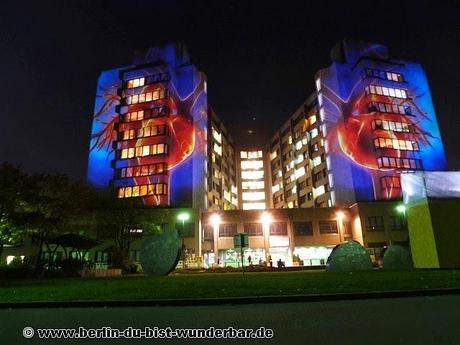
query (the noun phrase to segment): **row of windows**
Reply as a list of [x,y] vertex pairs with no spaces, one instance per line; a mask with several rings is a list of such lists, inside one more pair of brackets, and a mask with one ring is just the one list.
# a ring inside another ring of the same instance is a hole
[[422,170],[422,162],[418,159],[401,158],[395,157],[380,157],[377,159],[378,167],[381,168],[394,168],[410,170]]
[[408,105],[400,105],[387,103],[377,102],[370,102],[368,105],[368,112],[377,112],[392,113],[406,115],[411,115],[413,114],[412,109],[412,107]]
[[139,78],[137,78],[126,81],[126,88],[134,88],[142,86],[145,84],[145,78],[143,77]]
[[131,177],[148,176],[158,174],[164,174],[167,170],[167,163],[158,163],[156,164],[145,165],[126,167],[127,168],[122,168],[118,170],[118,175],[120,178]]
[[372,128],[373,130],[378,129],[388,131],[398,132],[415,133],[415,127],[412,125],[408,123],[399,122],[395,121],[381,120],[374,120],[372,123]]
[[401,187],[400,181],[400,177],[398,176],[384,176],[380,178],[380,184],[382,189],[386,189],[395,188],[400,189]]
[[151,195],[167,195],[167,183],[154,183],[156,184],[140,185],[136,186],[120,187],[118,190],[118,198],[122,198],[137,197]]
[[399,82],[403,82],[404,80],[403,76],[401,74],[390,72],[374,69],[365,68],[365,75],[369,77],[372,77],[381,79],[394,81]]
[[137,138],[142,138],[154,136],[164,135],[168,133],[168,129],[166,125],[159,125],[155,126],[143,127],[139,129],[128,129],[130,130],[123,131],[121,135],[123,140],[127,140]]
[[161,107],[155,107],[148,109],[125,113],[123,117],[123,122],[129,122],[136,121],[164,116],[169,114],[169,108],[164,106],[159,106]]
[[167,154],[168,152],[168,145],[163,143],[159,143],[161,144],[148,145],[133,147],[122,149],[120,154],[120,158],[123,159],[137,157],[142,157],[152,155]]
[[132,79],[125,81],[126,88],[133,88],[142,86],[146,84],[152,84],[157,82],[168,81],[169,79],[169,74],[167,73],[157,73],[159,74],[149,75],[149,76]]
[[127,105],[135,104],[153,101],[160,99],[164,99],[168,97],[168,93],[166,89],[156,89],[156,90],[149,92],[133,95],[127,96],[125,99]]
[[[384,220],[383,216],[371,216],[366,218],[366,230],[371,231],[383,231],[384,229]],[[407,224],[406,219],[404,215],[393,215],[395,216],[390,216],[390,226],[391,230],[406,230],[407,228]]]
[[406,90],[402,89],[385,87],[378,85],[367,85],[365,89],[366,95],[372,94],[388,96],[398,98],[404,99],[408,98],[407,95]]
[[418,151],[419,149],[418,145],[416,141],[398,139],[384,138],[375,138],[374,141],[374,147],[377,148],[384,148],[401,150],[412,151]]

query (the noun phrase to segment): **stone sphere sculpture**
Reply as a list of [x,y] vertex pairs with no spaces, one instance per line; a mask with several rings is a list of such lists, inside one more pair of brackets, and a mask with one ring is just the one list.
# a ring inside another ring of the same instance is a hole
[[140,259],[141,265],[145,274],[155,276],[161,276],[168,275],[176,266],[180,258],[181,250],[181,241],[177,231],[164,231],[164,232],[147,237],[143,242],[140,254]]
[[369,254],[364,248],[361,244],[355,241],[348,241],[348,242],[337,245],[332,251],[328,258],[326,266],[326,272],[345,272],[365,270],[372,270],[372,262]]
[[384,253],[383,260],[383,269],[394,269],[396,270],[401,269],[412,269],[413,265],[411,255],[409,251],[406,247],[399,245],[390,245]]

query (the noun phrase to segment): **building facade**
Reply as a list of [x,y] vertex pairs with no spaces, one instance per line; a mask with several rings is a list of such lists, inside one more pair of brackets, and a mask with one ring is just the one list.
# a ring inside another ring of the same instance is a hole
[[239,265],[241,259],[233,247],[233,235],[242,232],[249,234],[249,247],[244,255],[254,263],[275,264],[280,261],[287,265],[323,265],[334,245],[349,239],[360,241],[376,259],[384,246],[395,243],[408,244],[407,226],[404,216],[395,210],[401,201],[400,174],[423,170],[444,170],[447,164],[426,77],[419,64],[390,59],[386,46],[344,41],[332,50],[332,65],[317,72],[314,79],[316,91],[287,119],[266,144],[235,150],[235,144],[225,126],[208,105],[205,75],[190,63],[188,54],[182,45],[169,45],[151,49],[131,65],[104,72],[99,77],[89,157],[88,181],[95,186],[114,189],[114,195],[119,198],[139,198],[146,206],[168,206],[192,214],[186,227],[194,229],[183,239],[188,252],[193,254],[196,266]]
[[88,180],[90,184],[102,188],[113,188],[117,198],[138,198],[147,206],[191,207],[201,210],[237,208],[235,155],[232,141],[224,126],[208,106],[206,76],[192,64],[186,48],[181,44],[170,44],[165,46],[149,49],[144,56],[136,58],[131,65],[102,72],[98,80],[88,164]]
[[347,206],[359,201],[390,200],[402,197],[400,178],[402,173],[426,170],[446,170],[446,160],[441,137],[426,76],[423,69],[419,64],[390,58],[387,48],[382,45],[348,41],[343,41],[334,48],[331,53],[332,65],[316,72],[315,81],[319,112],[319,129],[325,139],[325,158],[332,205]]

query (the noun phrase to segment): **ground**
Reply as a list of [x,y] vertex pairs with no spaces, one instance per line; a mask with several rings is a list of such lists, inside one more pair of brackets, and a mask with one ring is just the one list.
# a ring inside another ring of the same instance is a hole
[[[458,327],[460,320],[460,311],[455,306],[460,305],[460,296],[449,296],[378,299],[300,303],[170,307],[80,308],[0,309],[0,335],[2,344],[119,344],[123,343],[146,344],[164,343],[169,344],[207,343],[220,344],[278,344],[327,345],[332,344],[349,345],[397,345],[404,344],[431,345],[460,344],[460,333]],[[35,336],[31,339],[24,339],[21,332],[25,326],[36,328],[74,328],[79,327],[94,328],[109,326],[113,328],[140,327],[204,328],[212,326],[222,328],[231,326],[235,328],[257,328],[262,326],[273,329],[274,338],[262,340],[231,340],[214,339],[213,341],[172,339],[167,341],[159,341],[155,339],[111,340],[40,340]]]
[[375,271],[344,273],[334,273],[319,271],[248,273],[244,274],[236,273],[173,275],[165,277],[151,277],[139,276],[135,277],[70,279],[18,280],[0,281],[0,302],[37,301],[96,300],[123,300],[189,298],[236,297],[255,296],[290,295],[379,291],[436,288],[460,287],[460,270],[424,270],[402,271],[381,271]]

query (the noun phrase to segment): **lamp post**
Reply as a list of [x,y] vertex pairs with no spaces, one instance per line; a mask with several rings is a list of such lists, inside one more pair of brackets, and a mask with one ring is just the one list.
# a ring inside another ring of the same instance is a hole
[[221,222],[221,217],[216,213],[210,216],[210,221],[213,227],[213,240],[214,262],[220,263],[218,252],[218,232],[219,226]]
[[181,220],[182,224],[182,230],[181,234],[182,242],[182,246],[181,251],[182,249],[182,254],[183,268],[185,268],[185,248],[184,239],[185,225],[185,221],[188,221],[190,218],[190,214],[185,212],[181,213],[179,213],[177,217],[180,222]]
[[338,227],[339,232],[339,236],[340,242],[342,242],[344,238],[343,233],[343,226],[342,220],[343,222],[344,215],[343,211],[337,211],[336,214],[337,219],[339,228]]
[[267,262],[269,263],[269,257],[270,259],[269,250],[269,228],[270,224],[272,221],[272,216],[267,212],[263,212],[260,220],[262,224],[263,228],[264,240],[264,245],[266,261]]

